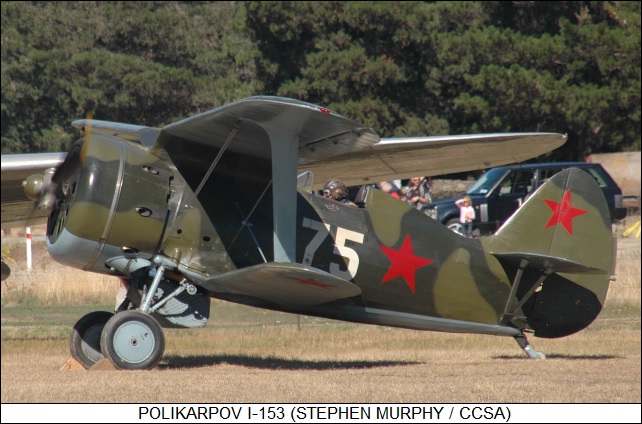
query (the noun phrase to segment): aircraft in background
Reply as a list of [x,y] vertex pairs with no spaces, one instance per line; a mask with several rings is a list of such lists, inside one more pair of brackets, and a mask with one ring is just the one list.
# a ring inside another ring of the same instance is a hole
[[[84,119],[72,123],[85,132],[68,154],[2,155],[2,226],[15,226],[47,219],[47,249],[55,261],[83,270],[121,277],[129,281],[128,309],[116,313],[97,311],[80,318],[71,334],[71,355],[88,368],[104,356],[120,369],[150,369],[158,363],[165,349],[163,327],[200,328],[210,319],[210,297],[278,311],[363,323],[433,331],[512,336],[531,359],[544,357],[527,343],[527,334],[547,338],[563,337],[587,327],[601,311],[614,267],[614,243],[608,209],[600,188],[587,174],[576,169],[564,170],[540,188],[495,235],[476,239],[462,237],[409,205],[370,186],[373,182],[467,171],[523,161],[563,145],[567,136],[553,133],[523,133],[382,139],[371,129],[318,105],[281,97],[251,97],[160,128]],[[347,185],[364,185],[356,208],[318,195],[318,190],[330,179],[339,179]]]

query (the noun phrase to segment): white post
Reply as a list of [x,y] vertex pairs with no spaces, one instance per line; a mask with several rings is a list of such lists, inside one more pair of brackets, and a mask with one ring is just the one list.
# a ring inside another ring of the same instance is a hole
[[31,235],[31,229],[30,227],[26,227],[26,250],[27,266],[27,270],[30,271],[32,270],[32,256]]

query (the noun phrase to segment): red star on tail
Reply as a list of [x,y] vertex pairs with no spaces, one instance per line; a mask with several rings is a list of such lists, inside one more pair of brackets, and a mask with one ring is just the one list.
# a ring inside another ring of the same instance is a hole
[[382,250],[391,261],[390,268],[381,281],[382,284],[387,282],[399,276],[403,277],[406,283],[413,293],[415,292],[415,273],[417,269],[432,263],[432,260],[414,255],[412,249],[411,240],[408,234],[399,250],[380,245]]
[[557,224],[561,224],[571,236],[573,231],[572,226],[572,220],[576,217],[587,213],[587,211],[582,209],[576,208],[571,205],[571,192],[569,188],[565,193],[561,202],[556,202],[551,200],[545,199],[544,200],[553,213],[553,214],[544,228],[548,228]]

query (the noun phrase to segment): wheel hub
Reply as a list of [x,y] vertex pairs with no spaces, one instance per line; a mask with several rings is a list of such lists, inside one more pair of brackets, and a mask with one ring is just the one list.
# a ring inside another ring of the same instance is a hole
[[116,330],[113,340],[114,344],[114,349],[118,356],[124,361],[130,363],[141,363],[150,357],[154,351],[155,345],[155,341],[150,328],[142,322],[126,322]]

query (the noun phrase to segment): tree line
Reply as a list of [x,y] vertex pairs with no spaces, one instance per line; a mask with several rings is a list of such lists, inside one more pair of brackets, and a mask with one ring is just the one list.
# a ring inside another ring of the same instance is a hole
[[253,95],[279,95],[319,104],[373,127],[382,137],[536,131],[568,133],[569,142],[538,160],[582,160],[590,153],[640,150],[640,2],[555,1],[391,2],[306,1],[264,2],[97,2],[2,2],[2,153],[65,151],[79,135],[69,122],[92,114],[95,119],[159,126]]

